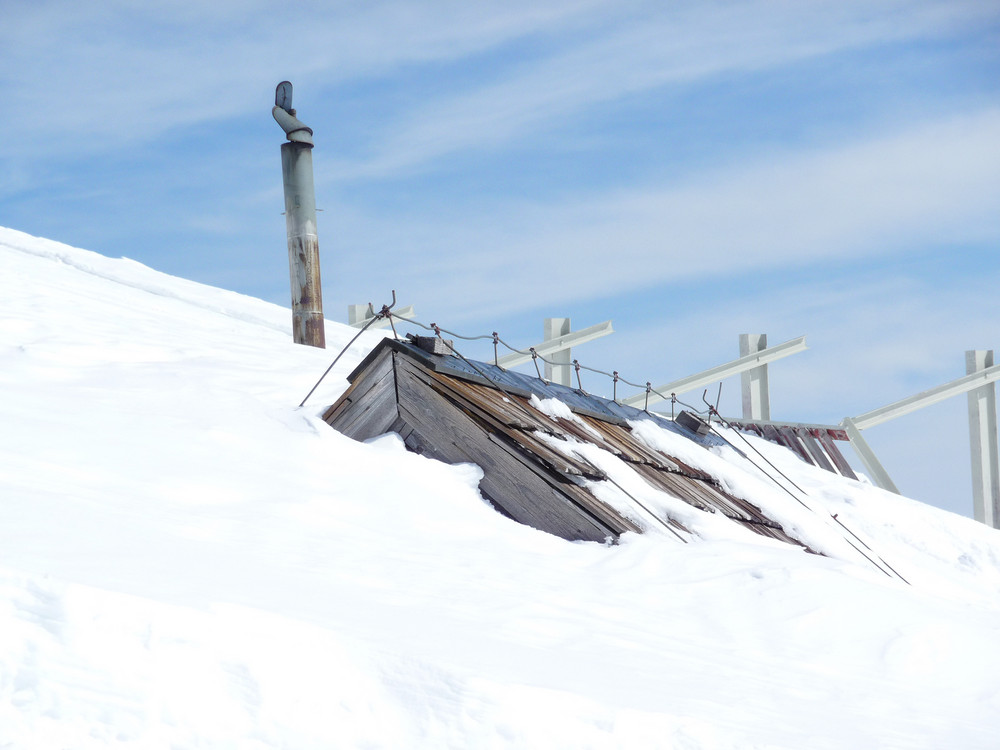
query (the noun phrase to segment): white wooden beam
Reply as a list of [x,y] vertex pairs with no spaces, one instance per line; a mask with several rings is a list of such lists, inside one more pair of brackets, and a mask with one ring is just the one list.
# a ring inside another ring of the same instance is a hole
[[[548,358],[556,352],[576,346],[606,335],[614,333],[611,320],[599,324],[545,341],[533,348],[538,355]],[[531,360],[532,358],[530,352],[526,353],[515,352],[499,358],[498,363],[501,367],[510,368]]]
[[[741,373],[743,415],[744,419],[770,421],[768,374],[767,365],[762,364]],[[767,348],[767,341],[766,334],[741,334],[739,338],[740,357],[744,357],[762,351]]]
[[[572,384],[571,375],[572,352],[570,346],[554,352],[547,357],[553,364],[545,361],[544,374],[545,380],[568,387]],[[567,335],[571,332],[571,323],[570,318],[545,318],[543,329],[543,341],[548,342]]]
[[[807,349],[804,335],[705,371],[655,388],[654,390],[667,395],[662,397],[653,392],[648,393],[649,404],[661,401],[672,393],[683,393],[712,384],[756,367],[791,355]],[[621,400],[624,405],[636,406],[646,403],[646,392]]]
[[[975,519],[993,528],[1000,528],[1000,454],[998,450],[998,439],[995,383],[991,382],[968,392],[968,401],[974,511]],[[966,369],[968,374],[975,374],[986,370],[994,365],[994,352],[990,350],[972,350],[966,352]]]
[[1000,378],[1000,365],[994,365],[942,385],[852,418],[854,424],[859,430],[863,430],[949,398],[991,384]]
[[897,494],[901,494],[896,486],[862,435],[855,421],[850,418],[846,418],[840,423],[847,434],[852,446],[865,467],[872,481],[879,487]]
[[[348,325],[357,328],[362,328],[373,316],[370,312],[369,305],[366,304],[362,305],[348,305]],[[412,305],[408,305],[391,311],[394,317],[409,319],[415,317],[415,312]],[[389,327],[390,323],[388,319],[384,318],[370,325],[370,328],[382,328]]]

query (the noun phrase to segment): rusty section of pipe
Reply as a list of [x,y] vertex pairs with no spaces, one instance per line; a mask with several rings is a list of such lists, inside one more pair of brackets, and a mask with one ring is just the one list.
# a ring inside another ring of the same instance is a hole
[[291,108],[291,84],[282,81],[276,92],[276,105],[273,113],[289,140],[281,145],[281,154],[293,321],[293,339],[295,343],[325,348],[325,331],[323,311],[312,158],[312,131],[295,118],[295,110]]
[[295,343],[325,348],[325,339],[318,240],[313,182],[311,145],[296,142],[286,142],[281,148],[293,321],[293,334]]

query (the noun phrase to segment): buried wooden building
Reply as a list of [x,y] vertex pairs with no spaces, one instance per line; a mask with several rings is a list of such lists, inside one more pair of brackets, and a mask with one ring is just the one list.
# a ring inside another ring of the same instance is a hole
[[[521,523],[570,540],[607,541],[629,531],[640,532],[655,522],[682,538],[689,533],[679,519],[638,501],[626,508],[601,500],[597,487],[613,479],[574,449],[581,444],[595,445],[625,462],[649,484],[701,511],[719,514],[761,535],[806,548],[746,497],[737,497],[710,474],[644,443],[633,434],[636,421],[649,420],[703,447],[725,444],[696,417],[673,421],[620,403],[481,362],[472,362],[452,354],[441,339],[425,338],[404,341],[384,339],[348,377],[351,386],[322,416],[327,423],[350,438],[365,440],[391,431],[399,434],[409,450],[450,463],[473,462],[484,471],[479,491],[500,512]],[[560,418],[544,405],[554,398],[570,410]]]

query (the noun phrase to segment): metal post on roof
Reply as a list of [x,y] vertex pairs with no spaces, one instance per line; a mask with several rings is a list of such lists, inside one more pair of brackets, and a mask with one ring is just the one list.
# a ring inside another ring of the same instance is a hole
[[273,117],[285,132],[288,141],[281,146],[282,170],[293,318],[293,339],[295,343],[325,348],[325,333],[322,298],[312,159],[313,131],[296,117],[296,110],[292,108],[292,84],[284,80],[276,88]]
[[[974,514],[975,519],[993,528],[1000,528],[1000,453],[998,449],[998,439],[995,383],[991,382],[968,392],[968,402]],[[994,365],[994,352],[990,350],[971,350],[966,352],[966,370],[969,375],[983,371]]]
[[[371,304],[353,304],[348,306],[348,325],[357,328],[362,328],[376,313]],[[393,309],[392,314],[395,318],[411,319],[415,317],[415,311],[413,305],[409,305]],[[384,318],[371,324],[370,328],[384,328],[390,326],[390,322],[388,318]]]
[[[744,419],[748,419],[766,421],[770,421],[768,373],[767,364],[763,363],[741,373],[743,415]],[[763,351],[767,348],[767,339],[766,334],[740,334],[739,341],[740,358]]]

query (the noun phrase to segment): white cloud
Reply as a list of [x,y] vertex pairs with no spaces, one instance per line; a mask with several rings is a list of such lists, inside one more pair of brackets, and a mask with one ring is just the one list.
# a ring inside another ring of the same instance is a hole
[[267,109],[271,88],[282,76],[313,89],[390,74],[405,66],[470,59],[514,41],[531,43],[536,60],[510,66],[505,79],[439,98],[388,123],[371,161],[354,165],[355,173],[382,173],[419,164],[456,150],[489,147],[610,99],[673,82],[688,81],[726,71],[745,71],[876,42],[944,33],[990,14],[982,5],[905,0],[889,3],[721,3],[681,4],[553,1],[488,3],[403,1],[277,4],[269,2],[88,2],[43,1],[7,5],[0,35],[0,65],[4,71],[3,97],[18,113],[0,120],[0,143],[17,142],[21,153],[87,153],[154,139],[167,132]]
[[328,172],[341,180],[389,176],[417,169],[454,152],[476,149],[491,150],[568,120],[582,110],[597,107],[609,101],[669,85],[682,85],[723,74],[739,74],[786,65],[826,54],[924,36],[942,36],[984,13],[971,5],[907,2],[872,4],[842,3],[776,4],[772,2],[740,3],[665,4],[601,18],[603,29],[570,46],[553,45],[544,58],[516,66],[500,80],[431,101],[386,124],[369,159],[354,163],[338,163]]
[[486,5],[451,2],[416,4],[402,2],[277,4],[266,2],[177,3],[79,3],[58,1],[35,3],[5,10],[5,22],[0,32],[0,63],[5,71],[5,100],[15,104],[21,117],[0,120],[0,143],[17,138],[20,148],[55,153],[77,150],[102,151],[111,145],[147,141],[175,127],[188,127],[260,110],[267,116],[273,86],[285,75],[315,87],[382,72],[400,65],[462,57],[559,24],[586,10],[590,4],[509,2]]
[[[740,165],[700,177],[686,185],[578,195],[547,205],[509,201],[495,204],[482,214],[466,216],[460,225],[413,216],[387,221],[371,216],[347,215],[340,241],[362,255],[392,251],[395,272],[417,292],[453,300],[458,307],[473,302],[480,311],[532,309],[542,297],[555,305],[667,283],[771,269],[779,271],[814,263],[903,254],[909,247],[950,247],[1000,238],[1000,111],[990,109],[816,152],[770,154],[766,161]],[[359,261],[355,270],[362,279],[386,275],[386,267],[367,268]]]

